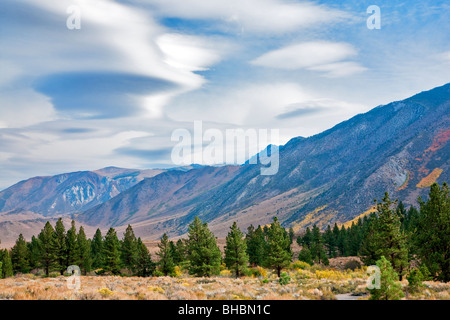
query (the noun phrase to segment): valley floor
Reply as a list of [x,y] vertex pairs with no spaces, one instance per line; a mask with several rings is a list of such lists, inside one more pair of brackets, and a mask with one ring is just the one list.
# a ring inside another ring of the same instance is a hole
[[[105,276],[80,276],[81,286],[79,291],[69,289],[67,285],[71,277],[59,276],[43,278],[30,274],[20,275],[10,278],[0,280],[0,300],[153,300],[345,300],[368,299],[366,287],[367,276],[364,269],[350,270],[341,270],[334,268],[313,267],[309,269],[292,269],[287,271],[290,279],[288,284],[281,285],[275,275],[264,269],[260,269],[261,275],[254,277],[233,278],[228,270],[224,270],[220,276],[207,278],[190,277],[184,274],[177,277],[151,277],[147,278],[135,277]],[[424,282],[424,286],[415,293],[407,293],[407,281],[403,281],[402,285],[407,299],[438,300],[450,300],[450,283]]]

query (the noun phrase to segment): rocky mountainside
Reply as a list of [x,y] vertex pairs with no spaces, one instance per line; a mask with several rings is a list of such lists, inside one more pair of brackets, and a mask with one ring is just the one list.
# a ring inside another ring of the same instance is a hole
[[374,198],[381,199],[385,191],[408,204],[415,204],[419,195],[425,196],[428,192],[428,186],[433,182],[449,181],[450,95],[450,83],[404,100],[377,107],[366,113],[358,115],[320,134],[307,138],[294,138],[280,148],[280,161],[279,172],[272,176],[261,176],[259,165],[246,164],[239,167],[206,168],[196,169],[185,172],[169,172],[141,182],[113,199],[78,215],[78,219],[84,223],[103,226],[117,226],[133,222],[141,234],[157,239],[164,231],[172,236],[181,235],[186,232],[188,223],[197,215],[207,222],[218,235],[225,235],[234,219],[243,229],[250,224],[268,224],[276,214],[284,225],[299,229],[315,223],[322,226],[333,222],[343,223],[371,210]]
[[153,177],[164,170],[138,170],[110,167],[94,171],[86,171],[62,174],[54,176],[36,177],[20,182],[7,189],[0,192],[0,212],[6,212],[12,210],[26,210],[46,217],[83,211],[102,203],[116,196],[122,192],[137,184],[145,178]]

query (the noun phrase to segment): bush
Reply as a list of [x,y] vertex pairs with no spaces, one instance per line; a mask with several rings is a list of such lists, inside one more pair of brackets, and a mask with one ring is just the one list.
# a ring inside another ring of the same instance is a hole
[[98,290],[98,294],[99,292],[103,298],[109,297],[110,296],[114,294],[115,293],[107,288],[103,288]]
[[225,277],[231,277],[232,275],[231,271],[226,269],[224,271],[223,269],[220,273],[220,276]]
[[296,261],[291,264],[290,269],[294,270],[298,269],[305,270],[310,269],[311,265],[303,261]]
[[267,275],[267,271],[263,268],[259,266],[257,266],[257,267],[249,269],[249,272],[252,277],[264,277],[264,279]]
[[355,260],[350,260],[344,264],[344,269],[349,269],[353,271],[357,269],[361,268],[361,263],[359,261]]
[[154,276],[157,277],[161,277],[165,275],[161,272],[162,271],[157,270],[154,272]]
[[417,291],[420,286],[423,286],[422,282],[424,279],[424,277],[422,273],[419,269],[415,268],[410,271],[409,275],[405,276],[408,281],[408,286],[409,288],[412,292]]
[[380,257],[382,258],[375,263],[379,268],[381,273],[380,276],[380,288],[369,289],[370,293],[370,300],[401,300],[404,296],[402,291],[401,284],[397,282],[398,278],[398,274],[394,270],[390,262],[383,256]]
[[279,280],[280,285],[286,285],[290,283],[291,278],[287,272],[282,272],[284,273],[281,273]]

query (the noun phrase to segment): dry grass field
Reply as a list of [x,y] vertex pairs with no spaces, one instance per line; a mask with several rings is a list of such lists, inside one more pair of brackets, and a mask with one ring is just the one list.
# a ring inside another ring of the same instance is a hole
[[[289,283],[284,285],[280,284],[276,275],[265,269],[259,268],[254,276],[234,279],[228,270],[223,270],[220,276],[207,278],[190,277],[185,273],[179,272],[178,277],[152,277],[148,278],[111,276],[82,276],[80,291],[69,289],[67,285],[69,277],[65,276],[58,276],[45,278],[30,274],[20,275],[0,280],[0,300],[134,300],[333,300],[344,294],[353,295],[352,299],[368,299],[366,287],[367,276],[364,267],[356,270],[343,270],[338,267],[325,268],[321,267],[305,267],[296,263],[286,270],[290,277]],[[416,293],[408,293],[405,299],[429,299],[433,300],[450,299],[450,284],[434,282],[426,282]],[[403,281],[402,284],[406,292],[407,281]]]

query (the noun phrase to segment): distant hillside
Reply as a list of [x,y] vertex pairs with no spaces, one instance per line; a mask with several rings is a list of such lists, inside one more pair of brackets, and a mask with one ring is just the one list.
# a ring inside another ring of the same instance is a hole
[[116,196],[122,192],[137,184],[145,178],[152,177],[164,171],[162,170],[139,170],[108,167],[101,170],[76,172],[44,177],[35,177],[18,183],[5,190],[0,192],[0,212],[20,209],[39,214],[45,217],[71,213],[83,211],[102,203]]

